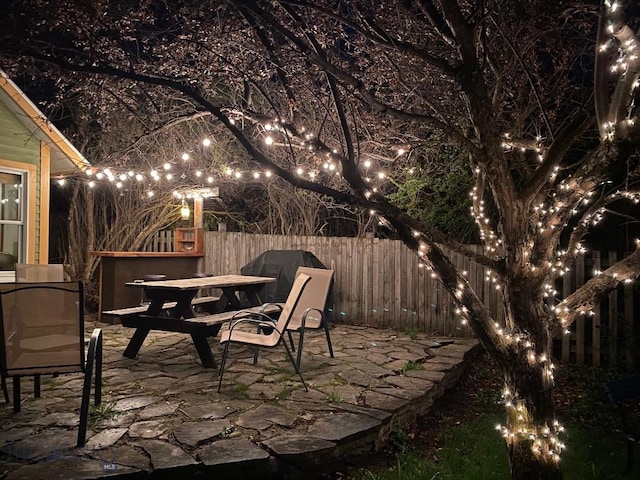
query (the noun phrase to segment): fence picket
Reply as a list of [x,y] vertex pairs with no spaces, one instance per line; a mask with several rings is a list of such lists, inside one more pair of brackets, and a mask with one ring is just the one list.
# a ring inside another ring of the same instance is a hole
[[[586,314],[578,316],[575,322],[576,324],[576,362],[579,364],[585,364],[585,342],[586,318]],[[578,255],[576,258],[575,276],[576,284],[576,288],[581,287],[584,283],[585,268],[584,267],[584,255]]]
[[[595,367],[601,367],[601,313],[600,309],[595,309],[593,318],[592,319],[592,365]],[[601,271],[601,255],[599,251],[593,251],[592,253],[593,267],[594,271]]]

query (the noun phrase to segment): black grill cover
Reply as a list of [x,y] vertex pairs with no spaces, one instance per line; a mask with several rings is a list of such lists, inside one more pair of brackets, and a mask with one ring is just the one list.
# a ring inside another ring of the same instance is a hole
[[[300,250],[268,250],[241,268],[241,274],[247,275],[273,277],[278,278],[276,282],[270,283],[263,286],[258,292],[263,302],[285,302],[293,283],[296,271],[299,266],[303,266],[326,269],[326,266],[321,263],[311,252]],[[241,298],[246,307],[246,298]]]

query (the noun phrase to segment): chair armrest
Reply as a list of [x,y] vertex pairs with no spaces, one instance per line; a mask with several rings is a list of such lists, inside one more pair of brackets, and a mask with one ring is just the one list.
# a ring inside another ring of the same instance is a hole
[[302,315],[300,328],[303,329],[305,328],[306,321],[309,314],[313,311],[318,312],[320,315],[320,320],[322,321],[324,314],[322,310],[318,308],[312,307],[308,307],[310,308],[305,309]]
[[[234,315],[229,325],[229,332],[233,331],[238,325],[243,324],[249,324],[254,325],[260,328],[264,327],[266,328],[270,328],[277,331],[280,335],[282,333],[276,328],[272,319],[267,315],[257,312],[244,312],[240,311]],[[254,316],[257,315],[262,318],[241,317],[235,320],[234,319],[243,313]]]
[[284,307],[284,303],[269,302],[262,305],[260,309],[260,313],[263,313],[266,309],[269,306],[273,306],[277,307],[281,313]]

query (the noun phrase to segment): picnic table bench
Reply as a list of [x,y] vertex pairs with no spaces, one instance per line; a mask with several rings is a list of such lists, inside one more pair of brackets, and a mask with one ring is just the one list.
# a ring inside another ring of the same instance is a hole
[[149,331],[154,330],[189,334],[204,367],[216,368],[216,364],[211,352],[207,339],[209,337],[215,337],[219,332],[222,325],[230,320],[240,312],[246,312],[247,316],[251,313],[259,312],[267,315],[278,314],[282,309],[273,303],[265,306],[251,307],[240,310],[227,311],[208,315],[189,318],[156,317],[142,314],[129,315],[122,317],[122,326],[130,328],[135,328],[136,330],[125,350],[123,356],[134,359]]
[[[117,318],[144,313],[148,308],[148,304],[143,304],[141,305],[117,309],[109,310],[101,312],[103,316]],[[192,305],[202,307],[207,312],[214,313],[212,310],[215,304],[222,298],[218,296],[203,296],[193,298],[191,302]],[[168,311],[177,305],[176,301],[164,302],[163,311]]]

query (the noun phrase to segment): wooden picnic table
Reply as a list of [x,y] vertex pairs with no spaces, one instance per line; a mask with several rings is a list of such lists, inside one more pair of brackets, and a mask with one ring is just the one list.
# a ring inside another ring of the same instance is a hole
[[[122,317],[122,326],[136,329],[123,355],[129,358],[135,358],[150,330],[157,330],[190,333],[203,365],[214,369],[215,364],[206,337],[216,336],[223,322],[195,322],[188,319],[197,319],[191,302],[201,288],[219,288],[222,292],[221,298],[215,303],[215,312],[242,310],[239,294],[243,291],[252,307],[263,304],[257,291],[265,284],[275,282],[276,278],[241,275],[222,275],[216,276],[170,280],[141,282],[137,281],[125,283],[127,287],[143,288],[150,302],[146,311],[141,314]],[[171,318],[159,316],[166,302],[177,302],[171,309]]]

